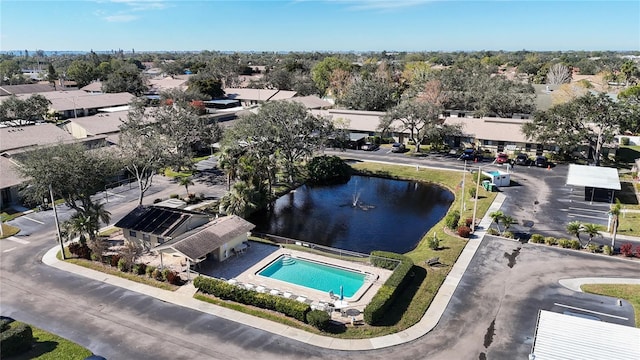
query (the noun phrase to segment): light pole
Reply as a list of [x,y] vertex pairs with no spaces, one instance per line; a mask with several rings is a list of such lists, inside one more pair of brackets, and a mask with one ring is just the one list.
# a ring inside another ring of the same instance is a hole
[[478,168],[477,181],[476,188],[474,205],[472,223],[472,232],[474,232],[476,227],[475,223],[476,217],[478,198],[479,186],[482,172],[481,171],[482,166],[479,166]]
[[58,240],[59,243],[61,248],[61,255],[63,260],[66,260],[62,238],[59,223],[55,200],[53,192],[51,183],[49,183],[49,189],[51,200],[51,202],[54,214],[55,221]]
[[464,165],[463,177],[462,182],[462,188],[461,201],[462,199],[460,215],[462,216],[462,214],[466,209],[466,205],[464,200],[465,180],[466,172],[467,160],[465,160]]

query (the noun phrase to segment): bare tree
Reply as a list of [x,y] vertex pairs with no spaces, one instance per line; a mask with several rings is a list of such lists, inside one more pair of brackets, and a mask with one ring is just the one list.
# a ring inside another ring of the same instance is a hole
[[558,85],[568,83],[571,81],[571,75],[570,71],[568,67],[560,63],[556,63],[550,67],[549,71],[547,75],[547,84],[552,85]]

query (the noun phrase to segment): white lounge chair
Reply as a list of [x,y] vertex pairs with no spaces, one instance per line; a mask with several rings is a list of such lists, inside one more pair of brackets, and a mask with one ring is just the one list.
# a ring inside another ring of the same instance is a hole
[[256,291],[260,293],[266,293],[268,289],[261,285],[257,287],[256,286]]
[[285,291],[283,295],[283,297],[290,299],[291,298],[295,298],[293,294],[289,292],[287,292]]
[[279,295],[282,293],[277,289],[273,289],[268,292],[272,295]]

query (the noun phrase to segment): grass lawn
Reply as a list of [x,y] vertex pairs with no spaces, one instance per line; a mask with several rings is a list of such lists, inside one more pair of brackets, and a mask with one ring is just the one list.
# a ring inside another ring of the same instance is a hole
[[608,296],[627,300],[631,303],[634,309],[636,327],[640,327],[640,285],[612,284],[586,284],[581,286],[581,288],[584,292]]
[[624,213],[619,216],[619,225],[617,233],[623,235],[636,236],[640,236],[640,213],[634,213],[628,212],[630,213]]
[[0,238],[1,239],[11,236],[15,235],[15,234],[19,233],[20,229],[20,228],[15,227],[4,223],[3,222],[0,226],[2,226],[2,235]]
[[[14,360],[38,359],[43,360],[81,360],[93,354],[89,350],[75,343],[41,329],[31,326],[33,335],[33,346],[29,351],[19,355],[8,358]],[[12,323],[12,325],[17,324],[17,321]]]
[[[348,326],[328,335],[338,338],[370,338],[395,333],[406,329],[417,323],[423,316],[467,242],[465,239],[449,235],[444,232],[444,218],[429,231],[415,249],[407,254],[415,263],[411,282],[387,313],[383,324],[375,326],[366,325]],[[362,173],[377,176],[435,183],[453,191],[456,197],[450,209],[461,209],[460,197],[461,191],[458,187],[462,180],[462,172],[426,169],[415,170],[415,167],[369,163],[359,163],[351,166]],[[267,312],[245,305],[227,302],[206,295],[196,294],[196,298],[252,315],[265,318],[307,331],[318,333],[318,330],[311,328],[307,325],[271,312]],[[480,188],[479,195],[477,218],[481,218],[497,195]],[[473,217],[473,201],[465,188],[466,210],[461,214],[461,219]],[[431,250],[425,240],[428,236],[432,238],[434,231],[441,240],[440,250]],[[425,260],[438,256],[444,266],[431,268],[425,265]],[[472,177],[467,175],[467,184],[472,184]],[[300,250],[309,251],[309,249],[301,248]]]
[[177,172],[170,168],[166,168],[164,171],[164,175],[168,177],[174,178],[179,177],[185,177],[193,175],[193,172],[191,171],[183,171]]

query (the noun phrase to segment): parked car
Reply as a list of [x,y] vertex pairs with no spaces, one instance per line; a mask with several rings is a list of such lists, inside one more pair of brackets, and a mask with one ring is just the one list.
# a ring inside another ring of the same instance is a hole
[[401,153],[405,151],[406,149],[405,145],[401,143],[395,142],[397,143],[393,143],[391,148],[391,152],[397,153]]
[[477,160],[478,161],[482,161],[483,156],[474,149],[465,149],[461,156],[457,159],[462,160],[466,160],[473,161]]
[[527,155],[521,153],[516,156],[515,163],[519,165],[523,165],[526,166],[531,164],[531,161]]
[[509,162],[509,158],[507,154],[503,153],[499,153],[496,157],[496,162],[497,164],[501,164],[508,163]]
[[374,151],[378,149],[379,147],[379,145],[374,143],[368,142],[367,142],[361,146],[361,150],[368,151]]
[[538,167],[547,167],[548,165],[547,158],[543,156],[537,156],[535,160],[535,166]]

